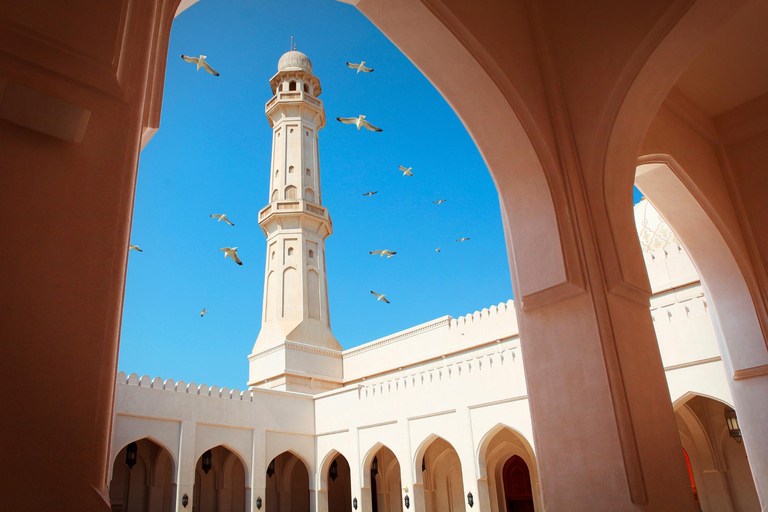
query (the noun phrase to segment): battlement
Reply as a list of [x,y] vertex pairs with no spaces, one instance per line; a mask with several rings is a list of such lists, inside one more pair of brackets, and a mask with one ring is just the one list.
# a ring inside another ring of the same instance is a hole
[[205,384],[198,385],[193,382],[187,384],[184,380],[175,381],[171,379],[164,380],[160,377],[150,378],[147,374],[140,377],[134,372],[128,375],[124,372],[118,371],[115,384],[141,387],[190,394],[235,400],[252,402],[255,394],[249,390],[241,391],[236,388],[231,390],[227,387],[209,386]]

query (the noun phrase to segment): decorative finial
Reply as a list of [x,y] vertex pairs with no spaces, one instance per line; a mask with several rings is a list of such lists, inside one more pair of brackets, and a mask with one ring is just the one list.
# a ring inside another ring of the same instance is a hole
[[294,40],[294,36],[291,36],[291,43],[290,50],[294,50],[295,49]]

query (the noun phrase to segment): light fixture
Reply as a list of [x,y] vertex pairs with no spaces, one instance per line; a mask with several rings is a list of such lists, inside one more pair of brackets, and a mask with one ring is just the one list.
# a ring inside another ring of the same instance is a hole
[[374,457],[374,458],[371,465],[371,474],[374,475],[378,474],[378,462],[377,457]]
[[212,454],[211,450],[208,450],[202,454],[202,468],[205,474],[209,474],[208,473],[212,467]]
[[471,492],[469,492],[467,496],[467,501],[470,508],[472,508],[474,504],[474,501],[473,496]]
[[260,510],[262,506],[262,499],[261,497],[257,497],[256,502],[256,508]]
[[126,448],[126,458],[125,462],[129,469],[130,470],[136,464],[137,460],[137,454],[138,450],[136,442],[129,443]]
[[355,510],[357,510],[358,506],[358,502],[357,498],[354,498],[352,503]]
[[410,507],[410,499],[408,495],[407,494],[404,498],[404,502],[406,509],[409,509]]
[[189,502],[189,499],[187,494],[184,494],[182,498],[182,504],[184,508],[186,508]]
[[737,416],[735,410],[729,406],[725,406],[725,410],[724,412],[725,418],[729,432],[729,434],[737,443],[742,444],[742,438]]
[[338,472],[337,461],[334,459],[329,469],[329,476],[334,483],[335,481],[338,476]]
[[270,478],[274,475],[275,471],[275,463],[274,458],[270,463],[268,467],[266,472],[268,477]]

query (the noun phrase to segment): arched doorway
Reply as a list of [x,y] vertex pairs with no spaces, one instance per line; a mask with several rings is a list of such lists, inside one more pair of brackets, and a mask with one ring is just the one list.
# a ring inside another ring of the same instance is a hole
[[244,464],[236,454],[224,446],[218,446],[204,452],[198,459],[195,468],[195,480],[193,496],[193,512],[246,512],[246,473]]
[[309,472],[304,462],[291,452],[284,452],[272,460],[268,466],[266,473],[267,478],[266,485],[266,512],[310,512]]
[[363,512],[403,512],[403,498],[399,462],[392,450],[382,444],[370,451],[363,464],[364,479],[363,494]]
[[423,447],[416,452],[423,454],[420,458],[420,467],[415,468],[420,472],[423,485],[424,503],[426,512],[457,512],[465,510],[465,501],[461,463],[458,454],[451,444],[442,438],[436,436],[431,440],[426,441],[427,446],[426,451]]
[[128,444],[118,453],[113,463],[112,476],[109,487],[110,504],[113,512],[171,512],[173,508],[175,485],[173,478],[173,461],[169,451],[149,439],[145,438]]
[[350,473],[350,467],[345,457],[336,451],[334,451],[327,456],[325,461],[321,468],[322,473],[321,482],[321,492],[318,498],[318,512],[352,512],[352,503]]
[[506,512],[534,512],[533,497],[530,474],[526,462],[520,457],[516,455],[508,459],[505,463],[502,470],[503,480],[503,485],[506,508]]

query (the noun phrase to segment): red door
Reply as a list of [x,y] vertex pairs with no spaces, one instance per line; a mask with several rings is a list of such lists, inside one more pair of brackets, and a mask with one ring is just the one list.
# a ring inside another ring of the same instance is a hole
[[503,476],[505,496],[507,507],[507,512],[534,512],[530,474],[527,465],[523,459],[518,456],[512,456],[505,464],[503,470]]

